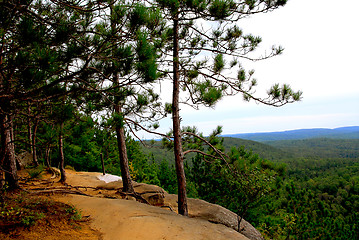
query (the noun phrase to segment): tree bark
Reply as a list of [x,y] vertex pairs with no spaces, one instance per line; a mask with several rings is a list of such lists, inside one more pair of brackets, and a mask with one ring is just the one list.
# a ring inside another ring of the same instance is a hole
[[50,159],[50,153],[51,149],[49,144],[47,147],[46,145],[45,154],[45,162],[47,167],[50,168],[51,166],[50,161],[49,157]]
[[103,153],[100,154],[101,159],[102,169],[103,175],[105,175],[105,168],[103,156]]
[[64,124],[62,121],[60,124],[59,139],[58,138],[59,155],[59,164],[61,179],[60,177],[60,182],[64,183],[66,180],[66,175],[64,167],[64,161],[63,144],[63,128]]
[[[6,112],[2,112],[0,116],[1,132],[1,144],[0,155],[1,169],[5,174],[5,181],[8,183],[9,189],[15,189],[19,188],[18,178],[17,173],[15,153],[14,147],[14,143],[12,140],[12,117],[8,114]],[[3,111],[3,109],[0,110]]]
[[[28,141],[30,148],[30,153],[33,154],[32,137],[32,126],[30,117],[29,117],[28,117],[27,121],[28,127],[27,125],[28,131]],[[28,106],[28,115],[30,116],[31,112],[30,103]]]
[[188,216],[187,198],[186,187],[186,181],[184,169],[182,144],[180,124],[179,94],[180,90],[179,77],[180,79],[179,68],[179,34],[178,17],[178,13],[174,20],[174,35],[173,66],[173,89],[172,110],[174,142],[174,146],[175,164],[177,177],[178,187],[178,211],[180,215]]
[[[2,179],[5,172],[5,181],[8,183],[9,189],[15,189],[19,188],[19,184],[18,180],[15,153],[14,139],[13,124],[12,118],[10,112],[11,100],[5,98],[1,98],[0,101],[0,164],[0,182]],[[5,92],[9,90],[11,85],[11,81],[5,81],[3,72],[1,70],[0,77],[0,90]],[[0,50],[0,67],[3,63],[3,48],[1,45]]]
[[[121,171],[121,175],[123,183],[123,192],[132,193],[134,193],[134,189],[131,178],[129,168],[129,167],[126,144],[126,139],[125,137],[123,123],[116,123],[116,131],[118,147],[120,162]],[[116,103],[115,109],[115,113],[117,114],[121,114],[121,110],[120,106]]]
[[39,165],[37,158],[36,145],[36,135],[38,127],[39,120],[37,117],[35,121],[33,128],[34,127],[32,135],[32,149],[33,161],[36,167],[37,166]]

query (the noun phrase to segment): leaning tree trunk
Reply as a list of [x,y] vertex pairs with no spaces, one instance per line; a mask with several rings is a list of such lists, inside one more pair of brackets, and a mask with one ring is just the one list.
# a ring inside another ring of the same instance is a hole
[[[134,188],[132,182],[130,173],[129,169],[129,165],[126,146],[126,139],[124,131],[123,123],[116,123],[116,131],[118,147],[120,162],[121,171],[121,175],[123,183],[123,192],[134,193]],[[119,105],[115,105],[115,110],[116,114],[121,114],[121,109]]]
[[60,127],[58,143],[59,151],[59,164],[61,179],[60,177],[60,182],[64,183],[66,180],[66,176],[64,166],[64,161],[63,144],[63,128],[64,124],[65,123],[61,122]]
[[[0,157],[1,169],[2,173],[1,174],[5,173],[5,181],[8,183],[9,189],[15,189],[19,188],[19,185],[17,173],[14,143],[11,135],[13,126],[12,123],[12,119],[10,115],[3,112],[0,116],[1,142]],[[2,111],[4,109],[0,109]]]
[[178,31],[179,33],[178,20],[178,13],[174,20],[174,39],[173,62],[173,85],[172,114],[173,122],[174,144],[174,150],[176,171],[178,184],[178,211],[180,215],[188,216],[187,198],[186,187],[186,182],[183,159],[183,154],[181,134],[180,124],[179,105],[179,94],[180,90],[179,77],[180,79],[179,70],[179,38]]

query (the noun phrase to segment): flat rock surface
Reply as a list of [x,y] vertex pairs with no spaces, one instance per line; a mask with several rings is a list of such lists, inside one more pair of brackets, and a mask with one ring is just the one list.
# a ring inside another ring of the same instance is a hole
[[[210,209],[204,206],[205,201],[197,200],[190,200],[189,205],[190,213],[193,213],[192,217],[186,217],[179,215],[175,212],[176,204],[175,195],[167,194],[161,187],[139,183],[133,183],[137,193],[147,194],[154,192],[164,196],[164,203],[162,207],[157,207],[137,202],[133,200],[119,199],[118,189],[122,188],[122,182],[118,181],[106,183],[98,178],[102,173],[80,172],[66,170],[67,176],[67,184],[78,189],[89,196],[75,195],[77,194],[56,195],[56,200],[71,204],[81,211],[82,216],[89,216],[91,220],[91,224],[93,228],[101,232],[104,240],[128,239],[133,240],[139,239],[154,240],[162,239],[173,240],[179,239],[204,240],[209,240],[234,239],[245,240],[249,238],[231,228],[221,224],[217,224],[210,222],[206,218]],[[206,208],[204,216],[198,212],[201,208]],[[192,205],[198,201],[201,201],[197,208]],[[108,197],[117,198],[112,199]]]
[[197,240],[207,240],[211,239],[216,240],[224,240],[233,239],[246,240],[247,238],[241,234],[221,224],[214,224],[204,220],[184,217],[167,210],[129,200],[100,198],[75,195],[65,196],[58,199],[59,200],[73,205],[80,210],[83,216],[88,216],[92,219],[91,223],[94,229],[99,230],[103,235],[103,240],[129,239],[134,240],[138,239],[155,240],[163,239],[172,240],[182,240],[186,239]]

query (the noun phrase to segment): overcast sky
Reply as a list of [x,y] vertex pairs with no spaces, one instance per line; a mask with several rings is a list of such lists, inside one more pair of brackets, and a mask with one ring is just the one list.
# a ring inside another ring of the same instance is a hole
[[[245,33],[251,33],[262,37],[261,51],[270,49],[272,45],[282,45],[285,49],[283,54],[268,60],[254,63],[243,63],[244,67],[255,69],[255,76],[258,80],[257,93],[264,93],[274,83],[289,83],[293,89],[303,91],[303,101],[278,108],[270,107],[242,101],[242,96],[228,97],[219,102],[214,109],[203,108],[198,111],[182,107],[182,126],[197,126],[200,131],[207,135],[218,125],[223,126],[223,134],[279,131],[306,128],[332,128],[346,126],[359,126],[359,78],[358,74],[359,66],[359,32],[358,28],[359,18],[359,0],[289,0],[287,5],[270,13],[255,15],[238,23]],[[167,132],[171,126],[171,118],[160,121],[160,131]],[[140,138],[154,138],[141,132]]]

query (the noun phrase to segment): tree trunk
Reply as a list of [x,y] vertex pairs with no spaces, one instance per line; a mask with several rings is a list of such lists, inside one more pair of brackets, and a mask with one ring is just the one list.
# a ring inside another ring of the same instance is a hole
[[174,39],[173,62],[173,88],[172,111],[173,124],[174,142],[174,147],[175,163],[178,185],[178,211],[180,215],[188,216],[187,198],[186,189],[186,183],[183,159],[183,154],[181,134],[180,124],[179,94],[180,90],[179,77],[180,79],[179,70],[179,38],[178,13],[174,20]]
[[64,166],[64,161],[63,144],[63,128],[64,124],[65,123],[61,122],[60,127],[58,143],[59,151],[59,164],[61,179],[60,177],[60,182],[64,183],[66,180],[66,176]]
[[50,152],[51,150],[50,145],[48,145],[45,150],[45,161],[47,168],[50,168],[51,166],[50,161],[49,157],[50,159]]
[[[123,192],[134,193],[134,190],[130,174],[129,167],[127,152],[126,145],[126,139],[125,137],[123,123],[116,123],[116,131],[118,147],[120,162],[121,171],[121,175],[123,183]],[[115,105],[115,110],[116,114],[121,114],[121,109],[119,105]]]
[[[5,98],[1,98],[0,101],[0,175],[0,181],[2,181],[3,176],[5,172],[5,181],[8,183],[9,189],[15,189],[19,188],[19,184],[18,179],[15,152],[14,137],[12,117],[9,110],[11,107],[11,100]],[[0,77],[0,91],[7,93],[11,86],[11,81],[4,81],[4,75],[1,70]],[[3,64],[3,47],[0,48],[0,66],[4,65]],[[2,182],[0,185],[4,184]]]
[[105,168],[103,156],[103,153],[100,154],[101,159],[102,169],[103,175],[105,175]]
[[19,188],[18,178],[17,173],[15,153],[14,147],[14,143],[12,140],[12,119],[10,115],[4,112],[0,115],[1,133],[1,144],[0,155],[1,169],[5,174],[5,181],[8,183],[9,189],[15,189]]
[[[32,137],[32,128],[31,119],[29,116],[27,119],[28,127],[27,125],[28,131],[28,143],[30,147],[30,153],[33,154]],[[30,117],[31,112],[30,103],[28,106],[28,114]]]
[[32,149],[33,161],[36,167],[37,166],[39,165],[37,158],[36,145],[36,136],[39,120],[37,117],[34,124],[34,127],[32,135]]
[[[123,192],[134,193],[134,190],[130,174],[128,160],[126,145],[126,140],[124,131],[123,122],[119,123],[120,122],[116,122],[116,128],[115,126],[116,131],[118,147],[120,162],[121,171],[121,175],[123,183]],[[115,112],[119,117],[122,113],[122,109],[118,97],[115,97]],[[113,73],[113,83],[117,89],[118,87],[119,89],[119,81],[118,74],[115,70]],[[115,34],[116,28],[116,23],[113,21],[111,21],[111,26],[112,34]],[[110,7],[111,15],[113,14],[113,6],[111,3]],[[114,46],[113,52],[114,54],[116,50]]]

